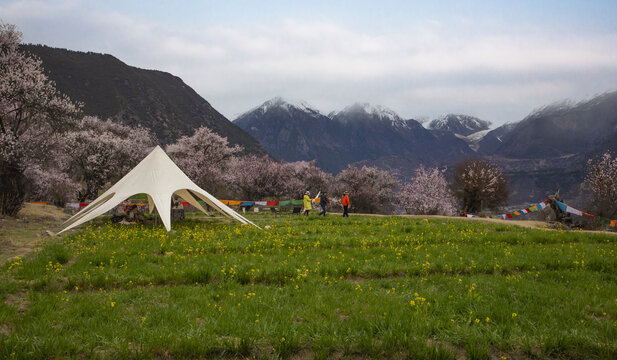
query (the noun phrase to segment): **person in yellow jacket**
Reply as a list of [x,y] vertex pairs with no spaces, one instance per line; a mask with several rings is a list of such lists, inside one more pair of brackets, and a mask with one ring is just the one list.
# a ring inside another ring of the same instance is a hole
[[310,211],[312,210],[310,195],[310,191],[306,191],[304,197],[303,196],[304,215],[308,216]]

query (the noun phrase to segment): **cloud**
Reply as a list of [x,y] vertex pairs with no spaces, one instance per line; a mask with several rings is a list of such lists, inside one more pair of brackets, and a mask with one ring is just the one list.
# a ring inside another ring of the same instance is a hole
[[330,20],[288,18],[266,23],[215,25],[205,23],[190,27],[169,23],[160,23],[115,12],[88,9],[88,3],[77,1],[63,1],[51,7],[39,2],[17,2],[0,9],[6,21],[14,21],[30,41],[79,50],[89,50],[109,53],[134,66],[167,71],[179,76],[221,112],[230,118],[276,95],[304,99],[326,112],[341,108],[355,101],[367,101],[388,106],[408,118],[423,115],[435,116],[449,112],[467,112],[497,123],[518,120],[535,108],[563,98],[577,99],[616,88],[617,80],[617,33],[597,33],[565,34],[557,30],[531,26],[511,26],[497,27],[493,24],[479,24],[464,18],[448,23],[432,19],[417,22],[385,32],[368,31]]

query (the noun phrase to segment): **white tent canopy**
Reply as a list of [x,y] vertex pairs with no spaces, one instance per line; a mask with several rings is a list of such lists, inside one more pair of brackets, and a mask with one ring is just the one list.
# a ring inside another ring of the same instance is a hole
[[158,145],[153,151],[134,168],[108,190],[87,206],[64,223],[65,228],[59,233],[61,233],[86,222],[110,210],[131,196],[142,193],[147,194],[150,214],[156,208],[167,231],[171,231],[171,204],[172,196],[176,195],[206,214],[208,213],[190,193],[194,194],[210,206],[225,215],[244,224],[248,224],[259,227],[234,211],[201,188],[188,178]]

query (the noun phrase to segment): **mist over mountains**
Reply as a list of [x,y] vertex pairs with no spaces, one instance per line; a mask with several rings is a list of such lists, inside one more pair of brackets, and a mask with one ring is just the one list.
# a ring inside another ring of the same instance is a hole
[[410,179],[419,165],[449,167],[461,160],[470,157],[486,158],[502,166],[510,178],[513,204],[532,203],[559,189],[573,204],[582,204],[581,188],[587,160],[607,150],[617,151],[617,92],[606,93],[584,102],[552,104],[532,113],[520,121],[490,129],[491,122],[463,114],[449,114],[426,123],[426,127],[414,119],[405,119],[386,107],[364,103],[351,104],[339,111],[324,114],[304,102],[294,102],[277,97],[247,111],[231,122],[179,78],[165,72],[134,68],[109,55],[78,52],[35,45],[24,45],[22,49],[40,57],[47,74],[56,84],[58,89],[76,101],[84,102],[84,113],[134,126],[141,126],[151,129],[162,144],[173,142],[183,135],[189,135],[200,126],[206,126],[245,148],[247,153],[269,154],[275,158],[288,161],[315,160],[323,170],[336,173],[349,165],[368,165],[390,170],[402,179]]

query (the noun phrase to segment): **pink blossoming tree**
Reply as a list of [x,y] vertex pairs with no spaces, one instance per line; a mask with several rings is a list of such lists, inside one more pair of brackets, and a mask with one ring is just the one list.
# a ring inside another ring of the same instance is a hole
[[0,23],[0,213],[15,216],[22,206],[25,195],[26,178],[23,171],[30,166],[39,165],[43,166],[54,154],[53,148],[58,144],[57,134],[61,133],[75,124],[81,115],[79,107],[73,104],[68,97],[58,92],[53,82],[49,80],[43,71],[40,60],[31,57],[19,50],[19,44],[22,35],[13,25]]
[[440,170],[437,168],[427,169],[421,167],[416,170],[414,179],[402,187],[397,198],[397,205],[408,214],[429,215],[456,215],[455,200],[452,195],[444,175],[445,170]]
[[230,183],[233,187],[235,195],[247,200],[280,199],[301,199],[306,190],[310,191],[312,195],[327,188],[332,181],[332,176],[318,168],[315,162],[300,161],[291,163],[276,161],[266,156],[262,157],[251,155],[233,160],[230,172]]
[[307,190],[308,190],[313,197],[319,192],[328,189],[331,185],[333,181],[333,176],[330,174],[322,170],[317,166],[315,161],[298,161],[296,162],[282,164],[280,171],[291,176],[290,180],[286,186],[286,195],[299,200]]
[[166,151],[173,161],[198,185],[210,193],[221,195],[225,193],[230,179],[228,170],[232,161],[243,149],[242,147],[237,145],[231,146],[228,142],[227,138],[221,136],[206,127],[201,127],[196,130],[192,136],[184,136],[178,139],[176,143],[167,146]]
[[331,198],[338,197],[345,191],[350,191],[351,208],[356,212],[375,213],[390,213],[393,209],[393,203],[395,199],[395,191],[401,185],[390,172],[373,167],[364,166],[361,168],[349,166],[336,176],[335,181],[334,191],[330,191]]
[[53,169],[42,169],[40,166],[37,165],[26,168],[25,174],[29,181],[30,190],[27,197],[34,201],[46,201],[51,202],[58,206],[63,206],[68,202],[77,198],[78,193],[81,189],[81,185],[71,179],[67,173]]
[[249,155],[242,158],[235,159],[232,163],[230,171],[231,181],[235,194],[243,199],[250,200],[259,200],[267,198],[278,198],[286,196],[290,188],[301,188],[301,181],[282,171],[282,163],[277,162],[266,156],[261,157],[253,155]]
[[68,170],[73,178],[83,185],[83,189],[79,194],[79,201],[94,200],[106,183],[117,181],[129,171],[151,151],[156,142],[154,137],[149,130],[140,127],[136,128],[112,122],[108,120],[104,121],[94,117],[84,117],[76,129],[67,133],[65,137],[65,151],[68,156]]

